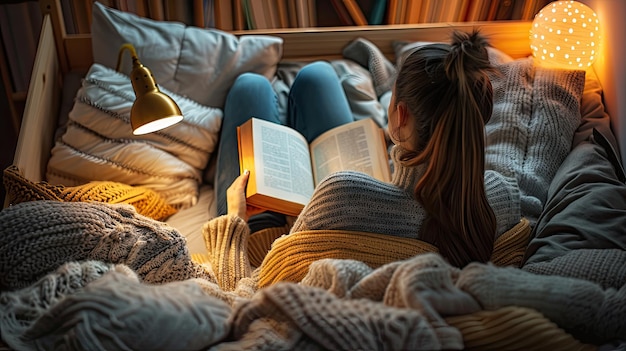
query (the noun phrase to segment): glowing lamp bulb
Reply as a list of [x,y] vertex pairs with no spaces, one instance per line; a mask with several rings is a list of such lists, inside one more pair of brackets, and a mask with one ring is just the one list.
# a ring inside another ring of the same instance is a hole
[[599,21],[596,13],[587,6],[576,1],[554,1],[540,10],[534,18],[530,32],[530,46],[536,62],[543,67],[586,70],[593,64],[599,53]]

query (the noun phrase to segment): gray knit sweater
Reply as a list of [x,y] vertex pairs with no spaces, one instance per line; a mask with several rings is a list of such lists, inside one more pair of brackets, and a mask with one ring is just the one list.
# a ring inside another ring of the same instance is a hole
[[[397,160],[401,150],[399,146],[394,146],[390,152],[394,165],[394,173],[391,183],[386,183],[362,173],[351,171],[338,172],[329,176],[319,184],[309,203],[303,210],[292,228],[292,232],[307,230],[350,230],[392,235],[410,238],[416,238],[426,215],[425,209],[413,196],[414,187],[423,173],[423,167],[405,167]],[[488,201],[495,213],[497,222],[497,235],[501,234],[520,222],[520,195],[516,180],[492,171],[485,171],[485,185]]]

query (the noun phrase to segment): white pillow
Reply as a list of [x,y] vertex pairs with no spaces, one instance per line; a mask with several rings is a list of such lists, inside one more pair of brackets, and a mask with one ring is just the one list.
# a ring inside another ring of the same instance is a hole
[[[173,92],[196,101],[204,105],[223,108],[226,95],[237,76],[244,72],[253,72],[265,75],[269,79],[274,77],[278,63],[282,56],[282,38],[263,35],[243,35],[239,37],[216,29],[208,29],[193,27],[176,22],[157,21],[107,7],[98,2],[94,2],[91,33],[94,62],[115,69],[117,64],[119,48],[125,43],[130,43],[135,47],[140,61],[150,69],[159,85]],[[129,54],[124,52],[121,71],[128,75],[132,67]]]
[[93,180],[106,180],[151,188],[163,196],[170,205],[180,209],[190,207],[197,202],[202,173],[212,153],[216,150],[223,116],[222,109],[204,106],[161,87],[162,91],[174,99],[181,109],[185,118],[182,122],[157,132],[138,136],[133,135],[129,120],[130,110],[135,98],[129,76],[95,63],[90,69],[77,93],[65,132],[52,149],[47,169],[47,179],[50,183],[71,186],[83,184]]

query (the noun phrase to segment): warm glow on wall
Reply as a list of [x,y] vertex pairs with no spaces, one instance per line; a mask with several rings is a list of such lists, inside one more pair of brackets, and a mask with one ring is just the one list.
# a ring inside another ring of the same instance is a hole
[[585,70],[593,64],[599,53],[599,22],[596,13],[585,5],[576,1],[553,1],[538,12],[533,21],[530,32],[530,46],[536,61],[542,66],[560,68]]

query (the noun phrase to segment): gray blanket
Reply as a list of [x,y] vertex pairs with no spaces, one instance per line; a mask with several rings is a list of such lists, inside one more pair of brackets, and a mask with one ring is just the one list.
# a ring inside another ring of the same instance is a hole
[[623,183],[624,173],[616,155],[601,133],[597,131],[587,140],[575,146],[561,166],[549,189],[549,198],[534,230],[534,235],[526,252],[524,269],[535,273],[563,275],[591,279],[604,286],[620,287],[626,283],[626,184]]

